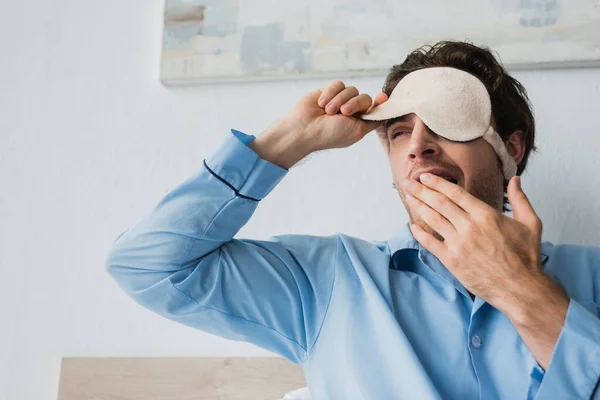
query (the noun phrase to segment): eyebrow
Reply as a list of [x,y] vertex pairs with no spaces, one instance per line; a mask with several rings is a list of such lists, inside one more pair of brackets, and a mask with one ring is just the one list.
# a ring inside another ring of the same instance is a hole
[[[408,114],[406,115],[390,119],[386,121],[385,128],[385,135],[388,136],[389,134],[389,127],[397,123],[403,123],[407,122],[411,119]],[[426,129],[431,133],[437,135],[437,133],[432,130],[426,124]]]
[[407,122],[408,118],[408,115],[403,115],[405,116],[402,116],[390,119],[386,122],[385,128],[386,134],[388,131],[389,127],[399,122]]

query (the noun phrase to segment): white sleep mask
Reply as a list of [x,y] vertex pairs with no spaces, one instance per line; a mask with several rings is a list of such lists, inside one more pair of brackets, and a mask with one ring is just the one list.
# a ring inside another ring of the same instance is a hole
[[492,119],[491,101],[487,90],[482,82],[474,76],[464,71],[448,67],[434,67],[422,69],[409,73],[396,85],[387,101],[373,108],[368,113],[360,115],[360,119],[379,121],[386,120],[414,113],[435,133],[451,141],[466,142],[481,137],[491,145],[502,162],[504,176],[508,181],[516,174],[517,166],[515,162],[508,152],[501,138],[491,125]]

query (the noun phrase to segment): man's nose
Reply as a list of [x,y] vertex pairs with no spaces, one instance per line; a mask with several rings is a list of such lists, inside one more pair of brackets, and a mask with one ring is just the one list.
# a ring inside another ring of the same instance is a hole
[[440,148],[437,142],[437,135],[433,132],[417,117],[411,134],[408,155],[412,162],[421,162],[430,158],[434,158],[438,156],[440,152]]

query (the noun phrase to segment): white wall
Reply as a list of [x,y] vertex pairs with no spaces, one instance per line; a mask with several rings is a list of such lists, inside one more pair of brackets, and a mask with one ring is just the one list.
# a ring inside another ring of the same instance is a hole
[[[157,79],[161,36],[162,0],[146,0],[89,2],[73,0],[0,2],[0,317],[0,399],[56,399],[61,356],[202,356],[267,355],[264,351],[250,345],[228,341],[167,321],[138,306],[122,292],[105,272],[103,261],[112,240],[149,210],[172,187],[202,165],[202,161],[227,137],[230,126],[256,135],[290,107],[303,94],[328,82],[308,81],[210,86],[174,91],[162,87]],[[567,70],[515,74],[529,89],[538,114],[540,154],[534,156],[522,183],[545,223],[545,239],[557,242],[600,244],[600,234],[596,228],[600,215],[599,133],[600,70]],[[352,148],[320,153],[292,171],[259,208],[240,236],[262,238],[285,233],[331,234],[338,231],[369,239],[386,240],[407,217],[391,186],[390,174],[377,139],[372,135]],[[347,80],[373,95],[381,87],[382,77]]]

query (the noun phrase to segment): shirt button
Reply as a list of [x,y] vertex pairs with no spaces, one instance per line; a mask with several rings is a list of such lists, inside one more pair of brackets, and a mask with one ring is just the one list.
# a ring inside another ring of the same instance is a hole
[[480,348],[482,344],[482,342],[480,336],[476,335],[473,335],[471,339],[471,343],[474,348]]

